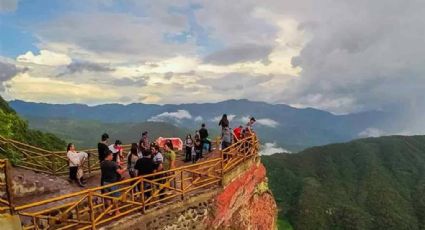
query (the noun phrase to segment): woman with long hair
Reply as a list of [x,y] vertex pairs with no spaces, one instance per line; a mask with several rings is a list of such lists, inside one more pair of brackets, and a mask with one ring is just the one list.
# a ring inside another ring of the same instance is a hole
[[223,114],[223,115],[221,119],[222,120],[220,120],[218,125],[222,127],[222,131],[223,130],[227,127],[229,127],[229,121],[227,117],[227,114]]
[[67,156],[69,164],[69,179],[71,182],[74,181],[81,187],[82,187],[86,186],[82,183],[83,175],[83,171],[82,166],[84,162],[84,161],[88,156],[88,154],[84,152],[77,152],[73,143],[69,143],[67,146]]
[[139,158],[138,153],[138,147],[137,143],[132,143],[130,151],[127,158],[127,167],[130,177],[132,178],[136,176],[135,168],[134,167],[136,163]]

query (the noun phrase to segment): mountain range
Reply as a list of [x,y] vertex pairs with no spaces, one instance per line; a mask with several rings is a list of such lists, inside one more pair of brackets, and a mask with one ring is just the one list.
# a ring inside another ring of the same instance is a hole
[[294,229],[311,230],[345,229],[372,230],[398,230],[402,229],[421,230],[425,229],[425,136],[389,136],[385,137],[361,139],[346,143],[336,144],[310,148],[296,154],[289,154],[281,153],[268,156],[262,156],[262,161],[266,167],[270,185],[280,210],[279,217],[283,222],[290,223]]
[[149,137],[153,140],[159,137],[179,137],[183,139],[189,131],[166,122],[145,122],[123,123],[103,123],[98,121],[88,120],[81,120],[66,118],[47,118],[31,117],[30,119],[33,128],[39,130],[53,133],[57,136],[67,141],[75,144],[77,148],[94,148],[100,139],[101,134],[108,133],[110,138],[110,143],[112,143],[118,139],[126,144],[137,143],[143,131],[149,131]]
[[[321,110],[310,108],[301,109],[282,104],[270,104],[263,102],[256,102],[245,100],[231,100],[215,103],[193,104],[184,104],[176,105],[172,104],[160,105],[139,103],[126,105],[118,104],[108,104],[93,106],[81,104],[51,104],[27,102],[17,100],[10,102],[10,106],[29,121],[30,126],[39,128],[48,121],[43,120],[57,119],[77,121],[90,121],[104,123],[137,123],[149,121],[166,122],[182,128],[194,131],[199,128],[201,123],[205,123],[214,135],[219,133],[218,121],[223,113],[227,113],[232,127],[245,124],[250,116],[254,116],[257,120],[255,128],[264,143],[274,143],[285,150],[298,151],[307,147],[351,140],[359,137],[382,134],[396,129],[392,114],[379,111],[372,111],[343,115],[337,115]],[[45,131],[55,131],[58,127],[49,130]]]

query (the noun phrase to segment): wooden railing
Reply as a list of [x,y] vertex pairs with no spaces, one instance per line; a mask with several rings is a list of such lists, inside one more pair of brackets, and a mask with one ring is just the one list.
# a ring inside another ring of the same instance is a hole
[[241,140],[220,152],[222,156],[198,163],[148,175],[134,178],[111,184],[61,196],[12,208],[20,216],[24,229],[95,229],[103,224],[137,211],[145,212],[147,210],[181,200],[205,190],[222,185],[224,174],[244,161],[257,156],[259,143],[255,135]]
[[[20,154],[21,159],[17,166],[34,171],[54,175],[64,175],[68,173],[68,159],[66,155],[66,151],[51,151],[40,148],[33,146],[11,139],[5,138],[0,135],[0,146],[9,151],[11,150],[16,152]],[[87,149],[83,150],[79,150],[88,153],[88,159],[84,163],[83,167],[84,171],[90,173],[93,171],[99,170],[100,166],[99,167],[98,154],[97,149]],[[131,145],[123,145],[125,153],[130,150]]]
[[12,197],[12,185],[11,181],[10,168],[9,161],[7,160],[0,159],[0,214],[3,214],[8,213],[13,214],[14,209],[12,205],[13,204]]
[[223,166],[224,173],[232,169],[246,159],[257,155],[259,150],[260,145],[258,140],[256,136],[252,135],[233,144],[227,148],[222,150]]

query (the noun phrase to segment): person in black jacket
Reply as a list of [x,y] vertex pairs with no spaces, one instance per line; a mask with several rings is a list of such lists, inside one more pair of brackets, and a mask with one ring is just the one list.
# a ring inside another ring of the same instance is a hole
[[211,143],[208,139],[209,133],[208,135],[208,130],[206,128],[204,122],[201,126],[201,130],[200,128],[199,132],[203,147],[205,145],[203,144],[208,144],[208,151],[211,152]]
[[101,142],[98,143],[98,156],[99,162],[101,162],[105,159],[106,153],[109,149],[108,145],[106,144],[108,143],[109,135],[106,133],[104,133],[101,137]]
[[[98,155],[99,163],[103,162],[105,160],[106,154],[110,151],[108,145],[107,146],[108,142],[109,136],[107,133],[103,133],[101,137],[101,142],[98,143]],[[104,184],[102,177],[101,180],[101,186],[105,185]]]

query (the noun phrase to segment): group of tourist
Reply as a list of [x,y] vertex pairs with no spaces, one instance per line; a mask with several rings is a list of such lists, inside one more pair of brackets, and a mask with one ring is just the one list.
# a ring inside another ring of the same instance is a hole
[[[203,152],[211,152],[212,145],[209,136],[205,123],[204,122],[201,126],[200,130],[196,131],[193,139],[191,134],[187,135],[184,142],[185,148],[185,162],[189,162],[191,161],[194,163],[203,157]],[[233,143],[253,133],[253,126],[256,121],[254,117],[250,118],[245,128],[241,125],[237,127],[232,130],[230,127],[230,123],[227,117],[227,114],[224,114],[218,124],[221,128],[221,143],[219,147],[222,149],[229,147]]]
[[[125,158],[124,149],[120,140],[116,140],[113,144],[109,145],[109,136],[106,132],[101,136],[101,140],[98,144],[98,159],[100,163],[101,175],[100,185],[102,186],[118,182],[124,178],[123,174],[127,171],[131,178],[141,176],[172,169],[176,167],[176,154],[174,151],[172,141],[168,139],[161,150],[159,145],[155,142],[150,142],[147,131],[142,133],[139,143],[131,143],[131,149]],[[205,153],[211,152],[212,146],[206,126],[203,122],[200,129],[196,131],[193,138],[191,134],[188,134],[184,142],[185,148],[185,161],[194,163],[203,158]],[[221,128],[221,143],[219,147],[222,149],[229,147],[232,143],[237,141],[252,133],[252,127],[255,122],[255,118],[251,117],[245,128],[241,125],[232,130],[226,114],[224,114],[218,124]],[[69,162],[69,177],[70,181],[75,181],[79,186],[84,187],[85,183],[82,166],[88,158],[88,154],[84,152],[76,152],[74,144],[70,143],[67,148],[67,155]],[[119,188],[116,186],[109,186],[102,192],[115,196],[120,196],[119,192],[114,192]]]

